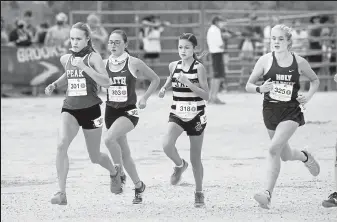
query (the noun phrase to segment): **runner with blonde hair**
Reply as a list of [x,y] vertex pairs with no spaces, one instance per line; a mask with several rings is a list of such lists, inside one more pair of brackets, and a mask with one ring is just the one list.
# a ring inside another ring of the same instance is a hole
[[[310,101],[319,86],[319,80],[307,61],[302,57],[290,52],[292,43],[291,29],[285,25],[280,24],[273,27],[271,31],[271,40],[272,52],[266,54],[260,57],[253,70],[246,85],[247,92],[254,93],[264,93],[263,110],[263,117],[271,142],[269,146],[268,158],[267,179],[264,190],[260,193],[255,194],[254,198],[259,204],[263,208],[269,209],[272,195],[280,171],[281,161],[302,161],[312,175],[317,176],[320,171],[320,166],[311,154],[305,150],[302,151],[290,148],[288,141],[294,133],[298,127],[305,124],[304,117],[301,107],[305,104]],[[307,77],[310,82],[310,90],[305,94],[299,94],[300,84],[300,75]],[[259,86],[255,83],[263,76],[263,84]]]

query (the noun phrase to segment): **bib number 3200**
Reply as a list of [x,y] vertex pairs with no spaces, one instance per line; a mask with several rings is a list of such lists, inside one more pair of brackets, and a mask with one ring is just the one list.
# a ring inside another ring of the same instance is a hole
[[291,99],[292,94],[293,90],[293,86],[292,85],[284,84],[273,84],[273,88],[270,92],[270,97],[273,99],[280,101],[290,101]]

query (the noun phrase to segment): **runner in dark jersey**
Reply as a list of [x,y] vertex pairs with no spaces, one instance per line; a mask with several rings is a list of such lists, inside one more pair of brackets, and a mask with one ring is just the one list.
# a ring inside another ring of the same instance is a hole
[[[329,208],[330,207],[337,207],[337,142],[336,140],[335,149],[335,157],[334,166],[335,176],[334,174],[335,180],[335,192],[334,192],[328,196],[328,199],[324,200],[322,203],[323,207]],[[335,74],[334,79],[335,82],[337,82],[337,74]]]
[[[249,79],[246,86],[247,92],[254,93],[264,93],[263,110],[263,119],[271,140],[271,144],[269,147],[267,179],[265,191],[255,194],[254,198],[259,204],[263,208],[269,209],[271,198],[280,170],[281,161],[293,161],[298,160],[303,161],[305,165],[313,176],[317,176],[320,171],[319,165],[311,154],[305,150],[302,151],[290,148],[288,141],[294,133],[298,127],[305,124],[304,117],[301,109],[312,97],[317,90],[319,85],[319,80],[307,61],[303,58],[291,52],[291,29],[284,25],[275,25],[271,31],[271,42],[272,52],[264,55],[259,58]],[[298,93],[300,86],[299,79],[302,74],[309,79],[311,85],[310,89],[305,95]],[[257,86],[256,83],[262,76],[264,81],[262,86]]]
[[[105,143],[110,152],[115,164],[121,166],[116,177],[120,177],[121,183],[114,184],[115,189],[119,191],[119,193],[123,192],[123,187],[126,178],[122,169],[123,165],[135,186],[135,196],[133,200],[134,205],[142,202],[142,195],[145,189],[145,184],[140,179],[134,162],[131,156],[130,149],[126,138],[127,133],[134,129],[137,124],[139,119],[137,106],[141,109],[145,109],[148,98],[157,89],[160,80],[157,74],[151,69],[141,60],[129,55],[126,48],[128,43],[126,33],[122,30],[114,30],[110,35],[108,43],[108,47],[111,53],[108,59],[104,61],[106,69],[111,80],[111,84],[107,89],[107,98],[105,116],[105,121],[108,131],[105,139]],[[136,85],[136,78],[143,76],[152,82],[143,96],[139,100],[137,105],[137,97],[135,89]]]
[[203,166],[201,160],[201,154],[204,132],[206,126],[206,122],[205,100],[209,101],[209,91],[205,67],[196,56],[194,52],[197,42],[196,37],[191,33],[185,33],[180,36],[178,49],[181,60],[172,62],[169,65],[170,76],[168,77],[166,82],[159,92],[159,97],[164,97],[166,89],[171,82],[173,89],[173,101],[169,117],[168,132],[164,139],[163,148],[165,153],[175,164],[174,171],[171,177],[171,184],[175,185],[180,182],[182,174],[188,168],[188,163],[180,157],[176,148],[175,143],[184,130],[190,138],[190,142],[191,162],[196,185],[195,198],[195,207],[200,207],[204,205],[204,194],[202,189],[203,171]]
[[100,55],[94,51],[91,44],[89,28],[86,24],[79,22],[72,26],[70,33],[70,37],[72,48],[72,53],[63,55],[60,60],[65,69],[65,73],[57,80],[46,87],[45,92],[49,96],[56,88],[68,85],[66,96],[63,105],[61,113],[62,124],[59,132],[59,136],[57,150],[56,164],[60,191],[55,194],[51,200],[52,204],[67,205],[66,188],[66,180],[69,169],[69,161],[67,151],[72,141],[77,134],[80,127],[82,128],[90,158],[92,163],[99,164],[110,172],[111,184],[115,184],[113,175],[116,175],[118,171],[114,167],[108,155],[100,152],[100,145],[102,132],[103,118],[101,114],[100,104],[103,102],[97,95],[97,89],[98,85],[105,87],[110,86],[110,81],[105,69],[103,61]]

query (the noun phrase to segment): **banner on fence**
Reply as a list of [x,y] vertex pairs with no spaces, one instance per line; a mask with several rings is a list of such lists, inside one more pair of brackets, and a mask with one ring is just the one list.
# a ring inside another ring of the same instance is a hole
[[10,84],[17,85],[34,86],[39,85],[43,83],[49,83],[57,79],[62,73],[64,68],[62,66],[60,62],[60,57],[66,53],[67,53],[68,49],[62,46],[39,46],[23,47],[1,46],[1,84]]

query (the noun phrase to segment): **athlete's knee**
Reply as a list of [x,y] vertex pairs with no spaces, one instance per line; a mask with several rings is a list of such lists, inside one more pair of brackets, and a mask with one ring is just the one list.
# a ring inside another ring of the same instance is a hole
[[292,159],[292,152],[288,150],[286,151],[282,151],[280,156],[282,161],[284,161],[284,162],[288,161]]
[[163,144],[163,149],[165,153],[169,153],[173,151],[174,145],[176,143],[168,138],[164,138],[163,142],[162,146]]
[[116,143],[116,138],[111,135],[107,135],[104,140],[105,144],[108,148],[114,146]]
[[69,146],[70,144],[70,140],[64,137],[64,138],[59,139],[58,143],[57,144],[57,152],[60,153],[66,154]]
[[282,149],[284,145],[285,144],[277,143],[272,143],[269,149],[269,151],[270,155],[274,156],[279,155],[281,155]]

